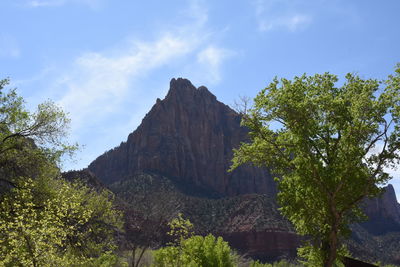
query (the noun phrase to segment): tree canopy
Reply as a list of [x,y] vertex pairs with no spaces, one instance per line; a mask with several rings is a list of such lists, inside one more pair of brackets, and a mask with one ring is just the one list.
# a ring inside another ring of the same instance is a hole
[[28,111],[25,107],[25,103],[22,97],[18,96],[15,89],[5,90],[10,81],[7,78],[0,81],[0,181],[11,186],[15,186],[19,177],[32,176],[39,176],[45,169],[47,173],[52,167],[60,164],[61,158],[64,154],[71,154],[77,149],[77,145],[71,145],[66,142],[69,125],[69,120],[64,112],[56,105],[51,100],[38,105],[37,110],[33,112]]
[[309,76],[303,75],[292,80],[276,78],[254,98],[254,105],[243,117],[242,124],[250,129],[250,142],[242,144],[234,153],[232,169],[244,163],[249,162],[270,168],[278,184],[279,189],[278,198],[282,212],[294,225],[298,233],[311,237],[309,245],[299,250],[300,254],[313,260],[316,266],[332,266],[337,258],[342,254],[342,242],[349,234],[349,224],[363,218],[358,204],[367,197],[376,197],[380,190],[378,186],[386,183],[391,178],[386,170],[397,165],[400,159],[400,65],[398,65],[395,74],[390,76],[384,82],[373,79],[363,79],[354,74],[346,74],[344,85],[337,85],[338,77],[328,73]]
[[59,167],[63,155],[75,151],[76,145],[68,145],[66,141],[69,120],[61,109],[50,101],[39,105],[36,112],[29,112],[24,106],[24,100],[18,96],[15,89],[4,92],[9,80],[0,80],[0,216],[0,266],[100,266],[105,263],[109,265],[116,260],[116,256],[111,254],[115,247],[114,235],[117,229],[122,227],[122,217],[119,211],[113,207],[113,197],[110,192],[105,190],[98,192],[79,182],[72,183],[62,179]]

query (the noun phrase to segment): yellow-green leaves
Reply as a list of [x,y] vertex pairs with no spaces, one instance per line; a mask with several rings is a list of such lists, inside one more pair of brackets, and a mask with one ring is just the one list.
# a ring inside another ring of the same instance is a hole
[[191,232],[193,227],[189,220],[183,218],[182,214],[178,214],[178,217],[172,220],[169,224],[171,230],[169,234],[176,238],[177,242],[169,245],[154,252],[154,266],[165,267],[176,267],[180,266],[197,267],[207,266],[212,267],[231,267],[236,266],[235,261],[235,257],[232,253],[228,243],[224,241],[221,237],[217,238],[210,234],[204,237],[196,235],[192,236]]
[[[112,208],[112,204],[104,193],[100,195],[79,184],[73,184],[60,180],[52,180],[52,192],[43,192],[43,188],[36,188],[40,184],[28,178],[24,183],[2,198],[0,204],[0,265],[13,266],[19,263],[25,266],[53,266],[88,265],[91,261],[114,248],[112,234],[113,228],[121,225],[121,214]],[[36,197],[37,192],[48,196],[41,199]]]

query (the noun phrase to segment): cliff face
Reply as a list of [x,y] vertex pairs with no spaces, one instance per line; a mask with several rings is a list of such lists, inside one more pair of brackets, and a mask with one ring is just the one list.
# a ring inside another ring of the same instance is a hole
[[393,186],[390,184],[384,188],[384,193],[380,197],[372,199],[365,200],[365,211],[367,216],[372,220],[380,219],[387,220],[392,220],[400,225],[400,205],[397,201],[395,193]]
[[247,130],[240,126],[240,116],[230,108],[217,100],[215,96],[209,92],[206,87],[195,88],[187,79],[171,79],[169,92],[164,100],[157,99],[156,103],[145,117],[139,127],[134,132],[130,134],[126,142],[99,157],[89,165],[89,169],[106,184],[115,182],[133,174],[138,171],[148,171],[161,174],[182,183],[191,184],[222,196],[232,196],[247,193],[258,193],[274,195],[276,191],[274,182],[267,170],[245,165],[231,173],[227,172],[231,163],[232,149],[238,147],[241,142],[246,140]]
[[371,199],[367,199],[362,203],[363,209],[368,217],[367,221],[360,224],[364,228],[371,234],[378,235],[390,232],[400,232],[400,205],[397,201],[395,193],[393,186],[389,184],[389,185],[384,188],[384,191],[381,196]]

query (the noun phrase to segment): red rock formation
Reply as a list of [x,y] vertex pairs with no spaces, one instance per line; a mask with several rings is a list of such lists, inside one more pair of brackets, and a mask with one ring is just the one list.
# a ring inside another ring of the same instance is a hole
[[247,193],[260,193],[274,195],[276,191],[274,182],[267,170],[246,166],[240,168],[231,173],[227,172],[231,163],[232,149],[239,146],[240,142],[245,141],[247,134],[246,128],[240,127],[240,115],[219,101],[204,87],[195,88],[187,79],[171,79],[169,92],[164,100],[158,100],[136,130],[128,136],[128,140],[116,148],[105,153],[90,164],[88,168],[105,183],[109,184],[122,179],[138,171],[148,171],[161,174],[181,182],[186,182],[223,195],[230,196]]

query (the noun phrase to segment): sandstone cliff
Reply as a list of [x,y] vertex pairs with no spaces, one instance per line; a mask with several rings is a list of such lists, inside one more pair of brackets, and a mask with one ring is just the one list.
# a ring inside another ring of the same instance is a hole
[[171,79],[170,89],[164,100],[158,100],[136,130],[130,134],[126,142],[102,155],[90,164],[88,168],[106,184],[115,182],[133,174],[138,171],[148,171],[161,174],[182,183],[196,187],[211,194],[222,196],[231,196],[248,193],[257,193],[274,195],[276,191],[274,182],[267,170],[245,165],[231,173],[227,172],[231,163],[232,149],[239,146],[240,142],[246,140],[247,130],[240,126],[240,116],[233,110],[219,101],[203,86],[196,88],[187,79]]

